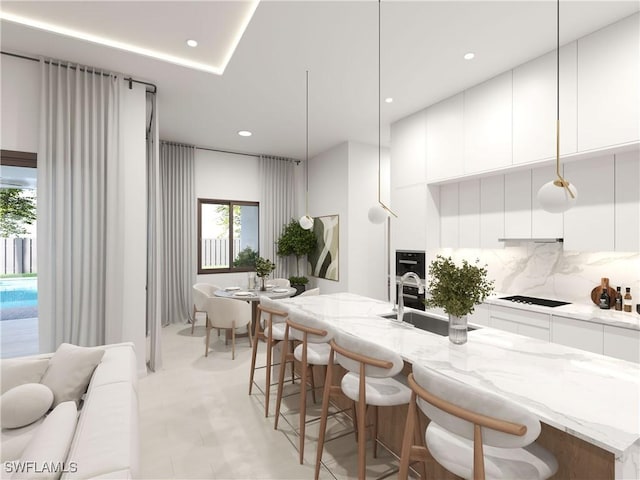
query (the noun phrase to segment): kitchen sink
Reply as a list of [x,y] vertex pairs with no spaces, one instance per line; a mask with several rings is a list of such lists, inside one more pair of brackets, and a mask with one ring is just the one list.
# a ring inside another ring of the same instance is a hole
[[[404,312],[403,321],[420,329],[443,336],[448,336],[448,330],[449,322],[440,318],[412,311]],[[397,313],[392,313],[394,314],[382,315],[383,318],[393,319],[397,319]],[[478,327],[468,326],[468,331],[476,330]]]

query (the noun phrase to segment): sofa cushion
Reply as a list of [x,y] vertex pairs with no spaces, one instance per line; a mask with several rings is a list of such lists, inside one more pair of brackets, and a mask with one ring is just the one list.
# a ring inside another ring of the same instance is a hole
[[86,391],[92,375],[96,367],[100,362],[104,354],[104,348],[88,348],[62,343],[52,357],[48,368],[42,378],[41,383],[48,386],[54,393],[54,407],[63,402],[71,400],[78,404],[82,396]]
[[35,467],[28,471],[14,473],[11,479],[56,479],[60,477],[63,468],[74,469],[74,466],[66,461],[70,445],[73,438],[77,422],[77,408],[75,402],[69,401],[60,404],[47,416],[33,438],[28,444],[20,458],[20,464],[25,465],[31,464]]
[[49,409],[53,402],[53,393],[50,388],[39,383],[27,383],[13,388],[0,396],[0,422],[3,429],[19,428],[25,426],[34,422],[43,416]]
[[45,418],[44,416],[32,423],[21,428],[7,429],[2,429],[1,434],[1,438],[0,461],[2,462],[14,460],[18,460],[21,456],[27,445],[37,431],[39,427],[43,422]]
[[7,391],[17,386],[27,383],[39,383],[41,380],[49,364],[49,358],[29,357],[31,358],[23,358],[3,359],[0,363],[1,393],[3,394]]
[[66,461],[75,463],[78,467],[77,471],[65,473],[62,479],[84,479],[93,478],[110,472],[130,469],[134,478],[137,471],[139,454],[138,405],[137,393],[129,382],[116,382],[93,388],[85,398],[77,429]]

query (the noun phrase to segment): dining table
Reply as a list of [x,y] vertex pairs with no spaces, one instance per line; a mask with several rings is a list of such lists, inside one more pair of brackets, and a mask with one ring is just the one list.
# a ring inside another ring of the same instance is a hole
[[[255,324],[258,318],[258,311],[257,307],[261,297],[265,296],[271,299],[281,299],[291,297],[296,293],[296,289],[291,287],[279,287],[267,284],[265,290],[258,289],[244,289],[234,286],[214,291],[214,296],[250,302],[252,319],[251,323],[251,327],[248,333],[250,336],[255,330]],[[254,337],[252,341],[256,340]]]

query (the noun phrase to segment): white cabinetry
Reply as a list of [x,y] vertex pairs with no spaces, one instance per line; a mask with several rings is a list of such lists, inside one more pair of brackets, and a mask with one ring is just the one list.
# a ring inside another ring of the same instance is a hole
[[459,183],[459,240],[458,244],[460,248],[477,248],[480,244],[480,180],[469,180]]
[[531,170],[525,170],[506,174],[504,178],[505,186],[504,206],[505,208],[505,224],[504,233],[506,238],[530,238],[532,233],[531,228]]
[[604,354],[610,356],[633,362],[640,363],[640,331],[636,330],[604,325]]
[[458,215],[459,211],[459,183],[440,185],[440,192],[439,200],[440,210],[440,247],[445,248],[458,248],[459,244],[459,219]]
[[391,127],[391,182],[392,188],[410,185],[426,181],[426,129],[425,110],[417,113],[393,123]]
[[481,304],[475,306],[473,313],[468,315],[468,323],[488,327],[490,326],[490,309],[489,305],[485,304]]
[[563,345],[601,354],[603,353],[603,325],[560,316],[552,315],[551,341]]
[[490,305],[490,318],[489,322],[491,327],[530,337],[548,341],[550,340],[550,315],[542,313],[494,305]]
[[615,155],[615,251],[637,252],[640,250],[640,153],[636,151]]
[[464,98],[462,92],[428,108],[426,112],[426,141],[427,181],[432,182],[448,178],[460,176],[464,174],[463,158],[464,154],[464,127],[463,114]]
[[510,71],[469,89],[464,92],[464,173],[469,174],[494,170],[510,166],[512,162],[512,72]]
[[564,250],[591,251],[614,251],[614,160],[613,155],[591,159],[578,161],[565,164],[564,175],[569,182],[576,185],[578,192],[578,198],[575,206],[564,213]]
[[[556,50],[513,69],[513,164],[519,164],[533,162],[556,157],[556,145],[557,90],[556,81]],[[577,122],[576,91],[577,86],[576,73],[576,42],[572,42],[560,49],[560,117],[561,121],[560,138],[561,154],[575,153],[577,149],[576,140]]]
[[585,151],[640,140],[640,45],[639,28],[640,14],[636,14],[578,40],[578,151]]
[[428,217],[427,206],[427,184],[420,184],[394,188],[392,191],[392,200],[391,204],[394,211],[398,213],[398,218],[394,218],[392,232],[394,249],[413,250],[424,250],[426,242],[427,222]]
[[540,167],[531,170],[531,186],[532,204],[531,223],[532,237],[537,238],[563,238],[563,214],[554,213],[550,213],[542,209],[537,198],[537,194],[540,188],[546,183],[555,179],[556,175],[556,166]]
[[501,248],[505,245],[498,241],[498,238],[504,238],[504,175],[494,175],[496,176],[487,177],[480,179],[480,248]]

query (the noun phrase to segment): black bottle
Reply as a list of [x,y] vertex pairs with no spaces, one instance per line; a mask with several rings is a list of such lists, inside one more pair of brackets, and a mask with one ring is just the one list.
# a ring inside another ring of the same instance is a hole
[[615,310],[617,311],[621,311],[623,306],[623,298],[621,292],[621,287],[619,286],[618,285],[615,300]]
[[602,309],[610,309],[611,299],[608,293],[608,285],[606,285],[602,290],[599,301],[599,308]]

